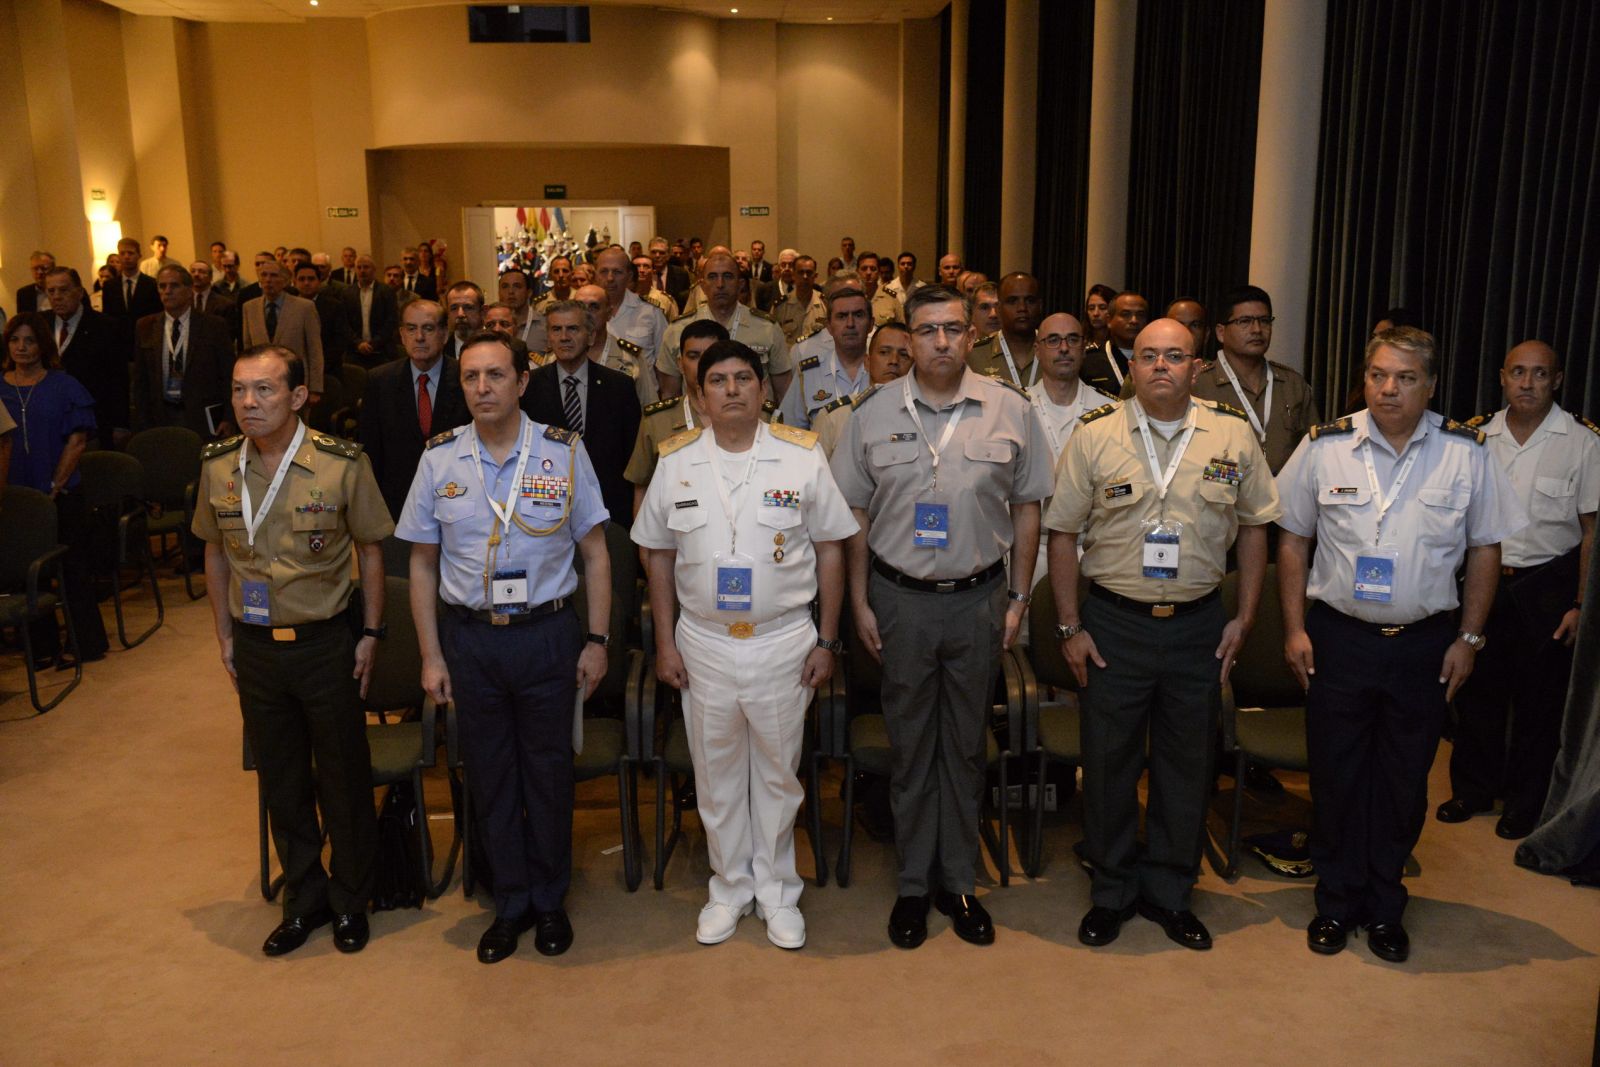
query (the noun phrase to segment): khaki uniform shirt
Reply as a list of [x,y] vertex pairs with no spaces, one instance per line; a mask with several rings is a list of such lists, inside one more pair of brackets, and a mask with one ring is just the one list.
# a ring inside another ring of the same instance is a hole
[[[1049,530],[1082,531],[1082,574],[1111,591],[1144,603],[1185,602],[1209,593],[1219,585],[1239,525],[1261,525],[1276,520],[1281,513],[1277,491],[1254,433],[1240,413],[1226,413],[1209,401],[1195,403],[1195,430],[1164,499],[1160,499],[1136,419],[1134,402],[1102,407],[1085,414],[1070,439],[1057,473],[1053,498],[1043,523]],[[1145,578],[1142,573],[1146,519],[1181,523],[1178,577],[1172,580]],[[1152,427],[1152,436],[1163,472],[1182,437],[1182,430],[1168,442]]]
[[[353,544],[373,544],[392,534],[395,528],[361,445],[308,430],[251,545],[242,509],[238,465],[242,436],[210,444],[204,450],[192,532],[205,543],[222,545],[230,564],[229,609],[235,619],[243,618],[242,581],[262,581],[268,586],[270,617],[273,626],[293,626],[330,619],[345,608],[352,588],[351,561]],[[253,503],[258,509],[276,472],[265,468],[256,449],[248,450],[245,477]]]
[[678,310],[674,301],[666,293],[652,287],[641,298],[654,306],[661,311],[669,323],[678,315]]
[[830,462],[853,412],[853,403],[867,392],[863,391],[852,396],[836,398],[813,417],[812,428],[818,435],[818,442]]
[[[867,510],[870,521],[869,545],[873,553],[904,574],[927,580],[960,579],[981,571],[1007,556],[1013,542],[1012,504],[1041,501],[1051,490],[1051,458],[1047,441],[1026,395],[1011,386],[977,374],[964,373],[954,401],[937,411],[923,400],[913,372],[905,378],[868,391],[858,402],[832,458],[833,473],[850,506]],[[943,548],[914,545],[915,511],[919,502],[948,504],[948,540]],[[941,452],[936,491],[929,441],[937,445],[947,425],[959,410],[962,419]],[[920,429],[905,407],[905,382],[909,384],[922,424]]]
[[[688,397],[684,395],[661,400],[644,407],[636,441],[623,477],[634,485],[647,486],[650,482],[657,464],[660,445],[686,430],[707,425],[703,416],[691,414]],[[770,423],[776,409],[770,402],[763,404],[762,421]]]
[[880,285],[871,298],[871,307],[874,324],[880,326],[889,322],[898,321],[903,317],[903,311],[901,303],[893,294],[887,291]]
[[1299,373],[1281,364],[1269,361],[1268,365],[1273,377],[1271,413],[1263,410],[1264,391],[1255,394],[1245,387],[1246,397],[1240,397],[1219,365],[1215,363],[1201,370],[1191,393],[1197,398],[1222,402],[1241,408],[1247,403],[1264,425],[1266,437],[1262,447],[1271,470],[1275,474],[1280,471],[1303,436],[1316,421],[1317,414],[1309,384]]
[[979,373],[1009,381],[1026,390],[1038,381],[1042,373],[1031,344],[1024,351],[1011,346],[1010,355],[1022,380],[1018,381],[1007,364],[1003,334],[997,333],[974,344],[968,356],[968,366]]
[[903,309],[906,300],[912,293],[928,284],[914,278],[909,288],[902,287],[898,275],[883,285],[883,290],[896,299],[901,305]]
[[827,318],[826,306],[818,289],[812,289],[809,302],[802,305],[796,290],[791,290],[774,308],[772,314],[782,330],[788,343],[793,344],[823,328]]
[[[789,372],[793,369],[788,350],[788,344],[779,326],[770,316],[736,303],[732,319],[727,325],[731,339],[747,345],[761,358],[766,369],[767,380],[764,384],[767,394],[771,396],[771,376]],[[702,305],[691,314],[686,313],[667,327],[656,365],[659,372],[677,378],[681,373],[677,362],[682,332],[693,321],[713,318],[710,306]]]

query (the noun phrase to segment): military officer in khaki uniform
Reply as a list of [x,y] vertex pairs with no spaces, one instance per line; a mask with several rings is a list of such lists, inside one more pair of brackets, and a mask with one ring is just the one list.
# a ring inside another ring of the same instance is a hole
[[775,306],[772,314],[782,330],[788,343],[793,345],[822,329],[827,313],[821,293],[815,286],[817,263],[811,256],[801,256],[796,258],[792,272],[795,284]]
[[1221,349],[1215,362],[1198,374],[1192,394],[1198,398],[1223,402],[1244,411],[1274,473],[1279,472],[1316,418],[1316,407],[1308,382],[1295,370],[1266,358],[1271,342],[1273,317],[1270,296],[1256,286],[1241,286],[1225,296],[1221,307],[1222,317],[1214,328]]
[[[1281,514],[1277,494],[1256,437],[1240,411],[1190,397],[1197,368],[1192,334],[1176,321],[1162,318],[1137,334],[1130,367],[1135,397],[1124,404],[1103,406],[1083,415],[1060,463],[1048,515],[1050,577],[1059,617],[1057,637],[1080,685],[1087,857],[1093,865],[1092,907],[1079,925],[1079,940],[1088,945],[1109,945],[1135,910],[1161,925],[1172,940],[1191,949],[1209,949],[1211,935],[1189,908],[1203,843],[1212,738],[1220,705],[1220,688],[1254,620],[1266,571],[1266,526]],[[1238,536],[1239,614],[1225,620],[1219,591],[1229,547]],[[1151,781],[1144,847],[1139,841],[1138,781],[1146,765],[1147,736]],[[1092,581],[1089,600],[1078,603],[1079,570]]]
[[[342,952],[357,952],[366,944],[377,835],[362,701],[382,628],[384,578],[379,543],[395,529],[367,459],[356,444],[309,431],[297,416],[308,400],[304,363],[287,349],[266,345],[245,351],[232,371],[233,409],[243,434],[205,448],[192,532],[205,543],[205,574],[223,663],[234,682],[285,878],[284,918],[262,946],[268,956],[298,949],[316,927],[333,922],[335,945]],[[356,555],[364,595],[361,620],[349,618],[351,555]],[[321,865],[323,825],[332,848],[329,871]]]
[[675,303],[667,293],[655,287],[654,281],[655,271],[653,262],[648,255],[641,255],[631,259],[635,270],[633,292],[643,300],[659,309],[669,323],[678,315],[678,309]]
[[723,326],[731,339],[747,345],[762,359],[769,386],[766,397],[775,402],[780,400],[792,376],[792,365],[784,333],[770,316],[739,303],[739,269],[731,251],[718,245],[707,253],[702,263],[699,288],[706,299],[691,313],[687,312],[668,326],[656,364],[660,386],[659,393],[662,398],[681,395],[684,388],[677,363],[680,338],[689,322],[711,318]]
[[930,892],[961,938],[980,945],[993,942],[994,925],[973,892],[978,853],[979,796],[984,774],[985,734],[997,657],[1015,636],[1026,608],[1037,546],[1040,501],[1051,491],[1049,447],[1025,394],[1010,385],[968,371],[965,361],[973,337],[965,302],[955,290],[929,286],[907,300],[914,370],[898,384],[878,388],[858,403],[831,462],[836,479],[863,530],[849,541],[850,603],[861,644],[882,663],[882,702],[892,749],[891,798],[899,863],[898,898],[888,923],[892,943],[910,949],[924,941]]
[[912,366],[909,331],[903,323],[890,323],[875,330],[868,344],[866,363],[869,380],[869,388],[850,396],[839,397],[822,409],[813,420],[813,429],[817,432],[819,445],[830,460],[834,453],[853,412],[855,404],[872,388],[895,381],[907,374]]
[[967,364],[978,373],[1003,378],[1024,389],[1031,389],[1041,378],[1041,364],[1035,357],[1035,341],[1042,314],[1042,300],[1039,282],[1032,276],[1018,271],[1004,276],[998,286],[1000,330],[974,344]]
[[864,252],[857,256],[854,273],[858,276],[869,303],[874,326],[900,320],[902,313],[901,302],[895,295],[887,291],[881,284],[882,270],[881,259],[876,253]]

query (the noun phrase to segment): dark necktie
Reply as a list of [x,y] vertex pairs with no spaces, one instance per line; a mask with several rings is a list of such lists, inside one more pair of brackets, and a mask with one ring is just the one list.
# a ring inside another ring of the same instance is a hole
[[418,377],[417,407],[419,426],[424,439],[431,437],[432,407],[428,390],[429,378],[425,375]]
[[183,352],[180,346],[181,338],[181,319],[173,319],[170,334],[171,364],[171,372],[173,376],[178,377],[182,376],[184,369]]
[[134,283],[134,279],[125,279],[124,287],[125,291],[125,310],[131,310],[133,299]]
[[564,382],[565,387],[564,410],[567,428],[579,434],[583,433],[583,421],[582,408],[577,389],[578,382],[575,376],[568,376]]
[[69,330],[67,320],[59,320],[58,353],[66,348],[69,338]]
[[268,338],[269,342],[274,341],[279,317],[278,306],[276,302],[269,302],[266,307],[265,315]]

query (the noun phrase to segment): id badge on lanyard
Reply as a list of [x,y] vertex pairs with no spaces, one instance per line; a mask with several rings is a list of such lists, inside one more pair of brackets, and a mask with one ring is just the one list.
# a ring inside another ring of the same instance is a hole
[[942,454],[949,444],[965,411],[965,404],[955,408],[936,445],[926,431],[911,392],[910,375],[903,379],[903,399],[906,410],[931,455],[933,476],[933,485],[914,503],[913,547],[948,548],[950,529],[950,507],[939,487],[939,470]]
[[264,581],[242,581],[241,586],[242,610],[242,622],[254,625],[271,625],[269,584]]
[[1143,532],[1142,576],[1149,579],[1177,580],[1181,548],[1182,523],[1175,520],[1145,519],[1141,524]]
[[714,587],[714,603],[717,610],[748,613],[753,610],[753,584],[754,560],[749,556],[735,552],[717,552],[713,554]]
[[1355,600],[1390,604],[1394,598],[1399,553],[1397,548],[1390,546],[1379,546],[1362,550],[1356,557],[1355,565],[1353,595]]
[[520,615],[530,612],[529,595],[529,583],[526,569],[521,567],[502,567],[495,570],[491,578],[492,612],[496,615]]

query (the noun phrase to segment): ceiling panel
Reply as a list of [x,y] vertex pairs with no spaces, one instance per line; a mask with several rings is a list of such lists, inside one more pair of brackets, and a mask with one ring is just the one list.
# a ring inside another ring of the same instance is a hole
[[[813,2],[809,0],[730,0],[726,3],[709,3],[704,0],[661,0],[649,5],[629,5],[616,0],[590,0],[590,6],[646,6],[723,18],[773,19],[789,22],[897,22],[903,19],[935,17],[949,0],[856,0],[852,3]],[[243,22],[282,22],[321,17],[364,17],[389,11],[437,5],[409,0],[319,0],[314,8],[308,0],[106,0],[114,6],[136,14],[176,17],[202,21]]]

